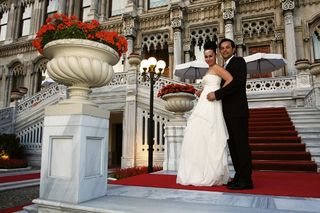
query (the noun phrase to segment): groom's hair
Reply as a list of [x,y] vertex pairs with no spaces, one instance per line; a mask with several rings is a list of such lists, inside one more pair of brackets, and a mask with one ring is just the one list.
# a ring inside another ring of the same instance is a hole
[[230,42],[232,47],[233,48],[237,47],[236,46],[234,41],[230,39],[226,38],[223,38],[219,43],[219,48],[220,48],[222,43],[225,42]]
[[214,50],[212,51],[216,52],[217,46],[217,45],[215,41],[211,41],[209,40],[205,42],[204,45],[204,50]]

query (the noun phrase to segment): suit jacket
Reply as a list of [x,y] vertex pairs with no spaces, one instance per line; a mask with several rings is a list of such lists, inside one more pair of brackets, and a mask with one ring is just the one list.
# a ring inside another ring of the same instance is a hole
[[[236,117],[248,117],[248,105],[246,93],[247,68],[245,60],[241,57],[234,56],[227,65],[226,70],[233,76],[233,80],[226,86],[214,92],[217,100],[222,100],[223,112],[225,118]],[[221,86],[226,82],[222,79]]]

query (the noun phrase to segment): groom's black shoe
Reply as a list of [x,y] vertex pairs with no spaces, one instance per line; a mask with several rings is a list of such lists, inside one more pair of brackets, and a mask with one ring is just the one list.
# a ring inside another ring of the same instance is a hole
[[249,189],[253,189],[253,185],[252,181],[246,182],[239,181],[235,182],[233,184],[227,185],[227,188],[233,190],[240,190]]
[[237,181],[235,178],[233,179],[227,183],[227,185],[228,187],[236,183]]

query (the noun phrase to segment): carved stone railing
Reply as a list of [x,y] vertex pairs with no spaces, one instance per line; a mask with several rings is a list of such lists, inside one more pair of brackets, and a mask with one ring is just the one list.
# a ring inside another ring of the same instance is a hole
[[43,120],[44,119],[42,119],[38,121],[29,125],[28,127],[23,129],[20,131],[16,132],[17,136],[20,140],[21,145],[27,150],[41,150],[42,142],[43,121]]
[[316,107],[320,108],[320,88],[315,88],[311,90],[307,95],[304,100],[304,105],[307,106]]
[[25,99],[19,102],[17,108],[17,112],[18,114],[37,105],[51,97],[55,96],[55,95],[60,93],[61,95],[61,97],[59,96],[58,98],[63,98],[64,95],[65,97],[65,89],[63,85],[54,84],[50,86],[49,87],[42,90],[33,96]]
[[7,133],[5,134],[13,133],[14,129],[14,122],[15,118],[14,113],[14,107],[9,107],[0,110],[0,134]]
[[279,77],[277,78],[267,78],[255,79],[251,79],[247,80],[247,85],[246,87],[247,93],[264,92],[269,92],[281,90],[293,90],[296,86],[296,81],[295,77]]
[[126,85],[127,83],[127,73],[121,72],[123,73],[115,73],[113,77],[107,86],[111,86]]

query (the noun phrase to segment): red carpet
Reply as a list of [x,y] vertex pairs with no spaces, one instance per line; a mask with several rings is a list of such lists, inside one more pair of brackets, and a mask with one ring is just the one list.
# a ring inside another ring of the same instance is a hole
[[23,210],[23,207],[33,204],[32,202],[28,203],[23,205],[10,208],[4,209],[0,209],[0,212],[3,213],[11,213]]
[[285,108],[283,107],[276,108],[260,108],[250,109],[249,126],[249,142],[252,153],[253,170],[291,171],[317,172],[317,166],[315,162],[311,160],[312,156],[306,150],[305,144],[301,143],[301,139],[298,134]]
[[0,183],[12,182],[26,180],[35,179],[39,179],[40,177],[40,173],[34,173],[30,174],[17,175],[9,176],[1,176],[0,179]]
[[122,185],[139,186],[151,187],[168,188],[192,190],[210,191],[221,192],[238,193],[262,195],[284,196],[307,197],[320,198],[320,174],[316,173],[284,172],[264,172],[256,171],[253,173],[254,189],[250,190],[230,190],[225,187],[227,186],[204,187],[186,186],[176,184],[176,175],[150,174],[145,174],[109,182],[109,183],[114,184]]

